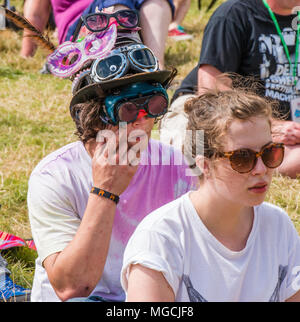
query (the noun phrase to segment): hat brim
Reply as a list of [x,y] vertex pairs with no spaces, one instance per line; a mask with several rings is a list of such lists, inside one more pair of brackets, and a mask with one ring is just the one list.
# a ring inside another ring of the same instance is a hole
[[141,82],[158,82],[164,86],[168,85],[171,80],[175,77],[177,71],[173,69],[174,70],[161,70],[153,72],[146,72],[142,73],[134,74],[120,78],[106,81],[100,83],[96,83],[88,85],[79,90],[73,97],[70,104],[70,108],[76,104],[83,103],[89,100],[96,98],[103,98],[113,89],[117,89],[124,86],[134,83]]

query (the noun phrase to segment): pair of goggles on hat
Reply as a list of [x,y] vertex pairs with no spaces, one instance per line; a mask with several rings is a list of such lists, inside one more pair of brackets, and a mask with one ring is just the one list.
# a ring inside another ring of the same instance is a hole
[[144,111],[143,116],[147,113],[147,117],[156,118],[166,113],[168,108],[168,96],[166,91],[161,84],[157,83],[153,84],[143,82],[130,85],[118,93],[109,95],[105,99],[102,113],[100,117],[102,121],[108,124],[116,125],[121,122],[131,123],[136,121],[141,111]]
[[130,69],[136,72],[153,72],[158,70],[158,61],[151,50],[143,44],[137,44],[135,43],[130,45],[124,46],[113,50],[104,57],[97,58],[93,63],[90,70],[82,73],[73,82],[72,90],[74,94],[82,87],[92,83],[100,83],[109,80],[115,79],[125,75],[128,71]]
[[139,18],[137,10],[125,9],[127,10],[120,10],[116,12],[110,14],[101,12],[93,13],[83,16],[81,16],[80,20],[77,25],[72,38],[72,41],[76,41],[83,23],[87,29],[91,32],[99,32],[104,30],[108,28],[111,18],[115,18],[115,20],[118,24],[120,26],[128,29],[132,29],[137,27],[139,23]]
[[112,23],[109,28],[102,32],[89,34],[81,42],[75,42],[67,41],[60,45],[52,54],[48,56],[47,61],[50,71],[53,75],[64,78],[70,77],[80,70],[88,62],[96,59],[105,57],[110,52],[114,46],[117,38],[117,30],[116,23]]
[[100,82],[111,79],[118,78],[124,75],[130,68],[135,71],[142,72],[155,72],[158,68],[158,61],[151,50],[146,46],[142,44],[133,44],[125,46],[112,50],[106,57],[102,58],[98,58],[93,64],[91,70],[91,78],[96,82]]

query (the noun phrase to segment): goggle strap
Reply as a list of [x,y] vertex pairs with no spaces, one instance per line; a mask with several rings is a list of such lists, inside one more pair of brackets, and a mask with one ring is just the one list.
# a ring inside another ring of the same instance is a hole
[[108,116],[105,105],[102,106],[103,108],[100,113],[99,116],[102,122],[106,123],[104,124],[112,125],[116,125],[116,123],[111,120],[112,119]]

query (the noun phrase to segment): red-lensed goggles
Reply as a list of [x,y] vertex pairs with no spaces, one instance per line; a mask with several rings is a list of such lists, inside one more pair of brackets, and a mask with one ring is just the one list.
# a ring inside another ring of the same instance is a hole
[[105,117],[102,117],[102,120],[111,124],[116,125],[120,122],[130,123],[136,121],[138,118],[146,115],[151,118],[156,118],[166,113],[168,108],[168,96],[166,91],[161,84],[149,84],[144,82],[142,83],[137,83],[130,85],[119,93],[115,95],[113,94],[106,97],[104,107]]
[[167,101],[166,97],[161,94],[157,94],[146,97],[142,97],[128,101],[120,102],[115,108],[116,120],[119,122],[123,122],[130,123],[135,121],[139,118],[146,116],[151,118],[155,118],[160,116],[166,113],[168,105],[168,101]]

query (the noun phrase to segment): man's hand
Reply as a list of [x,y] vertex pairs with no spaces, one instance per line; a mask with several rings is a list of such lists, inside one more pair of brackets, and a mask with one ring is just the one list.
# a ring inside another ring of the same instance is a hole
[[283,143],[287,145],[293,145],[300,144],[300,124],[292,121],[281,121],[277,120],[272,122],[272,135],[274,142],[279,142]]
[[95,187],[101,188],[117,195],[119,195],[125,191],[137,170],[138,166],[131,166],[128,160],[128,150],[133,147],[127,143],[127,137],[126,133],[115,132],[110,130],[106,130],[101,140],[99,140],[99,135],[92,160],[92,165],[93,183]]

